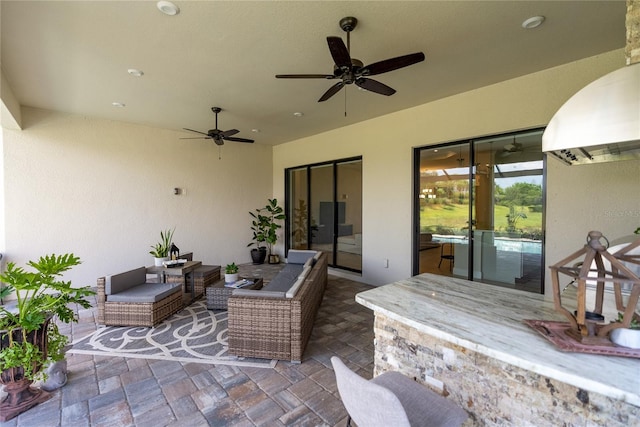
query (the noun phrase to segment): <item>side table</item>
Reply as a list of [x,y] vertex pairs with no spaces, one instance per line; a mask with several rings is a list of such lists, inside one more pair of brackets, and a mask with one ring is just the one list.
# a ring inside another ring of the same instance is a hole
[[[212,285],[206,288],[205,292],[206,294],[206,305],[208,310],[227,310],[228,306],[228,299],[236,288],[226,287],[224,279],[223,279],[216,282]],[[254,280],[254,284],[240,288],[242,289],[249,289],[258,290],[262,288],[263,284],[263,279],[254,277],[240,277],[240,279]]]

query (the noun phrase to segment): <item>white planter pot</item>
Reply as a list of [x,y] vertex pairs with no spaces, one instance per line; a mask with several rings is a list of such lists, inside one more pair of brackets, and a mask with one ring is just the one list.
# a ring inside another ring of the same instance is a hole
[[640,330],[635,329],[621,328],[611,330],[610,334],[610,338],[612,342],[620,346],[635,349],[640,349]]
[[159,257],[154,257],[154,265],[158,267],[162,267],[164,261],[167,261],[171,258],[167,257],[163,257],[157,258]]
[[238,281],[239,275],[238,273],[228,274],[225,273],[225,282],[228,283],[233,283],[237,281]]

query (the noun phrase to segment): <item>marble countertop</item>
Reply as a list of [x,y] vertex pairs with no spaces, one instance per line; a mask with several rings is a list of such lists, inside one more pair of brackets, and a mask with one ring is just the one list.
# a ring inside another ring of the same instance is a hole
[[[557,350],[551,343],[524,323],[524,319],[556,320],[566,321],[565,317],[555,311],[553,300],[542,295],[448,277],[430,274],[424,274],[356,294],[356,302],[429,335],[585,390],[602,394],[640,407],[640,359],[565,352]],[[563,305],[567,297],[563,296]]]

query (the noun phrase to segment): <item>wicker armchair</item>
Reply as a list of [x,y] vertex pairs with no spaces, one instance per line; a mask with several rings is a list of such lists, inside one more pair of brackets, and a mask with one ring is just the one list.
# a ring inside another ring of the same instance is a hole
[[[140,282],[132,282],[132,287],[146,287],[145,298],[139,294],[131,296],[131,300],[125,300],[121,297],[115,298],[117,294],[109,295],[105,276],[97,279],[97,290],[98,324],[110,326],[136,326],[151,327],[156,325],[183,308],[182,293],[179,285],[152,283],[143,283],[146,276],[146,268],[137,269],[109,277],[134,275],[138,278],[142,278],[142,285],[136,285]],[[156,292],[157,297],[148,297],[149,293]]]

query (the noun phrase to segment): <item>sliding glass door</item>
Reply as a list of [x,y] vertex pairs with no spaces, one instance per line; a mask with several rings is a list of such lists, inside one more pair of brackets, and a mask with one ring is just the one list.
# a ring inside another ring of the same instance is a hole
[[329,254],[329,266],[360,272],[362,268],[362,158],[354,158],[292,168],[286,170],[286,201],[287,218],[285,227],[287,248],[320,250]]
[[426,272],[447,275],[540,293],[543,288],[543,264],[544,159],[541,150],[541,129],[466,141],[439,146],[416,149],[415,208],[416,235],[414,239],[414,274]]

